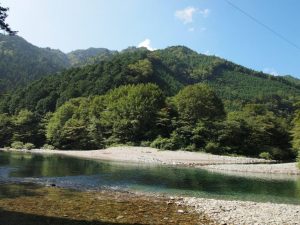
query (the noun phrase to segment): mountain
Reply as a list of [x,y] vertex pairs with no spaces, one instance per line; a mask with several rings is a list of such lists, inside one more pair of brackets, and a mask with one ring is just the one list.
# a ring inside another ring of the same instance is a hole
[[[24,108],[36,112],[40,114],[44,114],[49,111],[53,111],[69,99],[84,96],[100,95],[105,93],[109,90],[124,84],[155,83],[162,89],[167,96],[172,96],[185,86],[201,82],[212,86],[225,103],[227,109],[230,110],[240,109],[245,103],[269,103],[274,107],[278,107],[277,111],[286,111],[291,112],[293,103],[300,95],[300,87],[296,84],[284,78],[270,75],[255,71],[233,63],[219,57],[203,55],[183,46],[174,46],[162,50],[150,51],[144,48],[133,48],[117,53],[111,53],[102,51],[110,57],[104,56],[105,60],[101,60],[94,64],[70,69],[51,76],[47,76],[13,92],[2,99],[0,108],[2,112],[15,113]],[[82,52],[78,51],[72,53],[73,57],[80,60],[85,61],[86,58]],[[89,49],[92,53],[95,50]]]
[[285,75],[287,76],[282,76],[282,78],[290,82],[296,84],[294,85],[300,86],[300,79],[294,77],[290,75]]
[[[295,160],[297,149],[292,146],[295,141],[295,135],[291,135],[294,122],[293,118],[300,101],[300,88],[296,78],[274,76],[249,69],[218,57],[200,54],[184,46],[175,46],[151,52],[145,48],[130,47],[120,52],[113,52],[103,49],[78,50],[66,55],[47,49],[61,56],[61,62],[66,62],[66,68],[73,67],[32,81],[27,85],[21,86],[2,95],[0,99],[0,146],[30,146],[40,147],[48,143],[60,149],[98,149],[117,144],[141,145],[170,150],[182,149],[192,151],[203,151],[215,154],[233,154],[283,160]],[[19,62],[28,62],[20,57]]]
[[16,85],[23,85],[31,81],[47,75],[55,73],[61,70],[70,66],[69,60],[67,56],[62,52],[58,50],[54,50],[49,48],[39,48],[29,43],[21,37],[17,36],[7,36],[0,34],[0,59],[1,57],[0,66],[0,93],[12,88],[16,87]]
[[111,51],[105,48],[89,48],[85,50],[76,50],[69,53],[67,55],[68,58],[70,63],[73,67],[80,66],[97,63],[98,62],[107,59],[117,52],[115,51]]
[[39,48],[29,43],[21,37],[17,36],[8,36],[0,34],[0,59],[1,57],[0,66],[0,94],[12,89],[25,85],[33,81],[50,74],[54,74],[64,69],[76,66],[80,66],[100,61],[110,56],[114,52],[101,48],[99,49],[93,48],[85,50],[79,50],[66,54],[58,50],[47,48]]

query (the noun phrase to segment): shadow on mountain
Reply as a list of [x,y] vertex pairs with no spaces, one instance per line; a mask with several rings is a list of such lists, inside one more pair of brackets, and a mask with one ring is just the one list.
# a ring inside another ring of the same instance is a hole
[[[7,225],[130,225],[126,223],[115,223],[99,221],[94,221],[76,220],[67,218],[63,218],[44,216],[39,215],[29,214],[18,212],[7,211],[0,208],[0,224]],[[143,225],[141,224],[135,224],[138,225]]]

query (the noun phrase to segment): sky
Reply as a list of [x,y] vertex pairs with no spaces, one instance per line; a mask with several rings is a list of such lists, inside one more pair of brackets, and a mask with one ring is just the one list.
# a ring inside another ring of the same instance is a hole
[[291,75],[300,78],[300,31],[299,27],[300,15],[300,0],[294,0],[0,0],[2,6],[10,7],[8,22],[12,29],[19,31],[18,34],[31,43],[40,47],[48,47],[68,52],[77,49],[85,49],[91,47],[102,47],[114,50],[121,50],[131,46],[144,46],[151,50],[160,49],[175,45],[184,45],[200,53],[218,56],[250,68],[276,75]]

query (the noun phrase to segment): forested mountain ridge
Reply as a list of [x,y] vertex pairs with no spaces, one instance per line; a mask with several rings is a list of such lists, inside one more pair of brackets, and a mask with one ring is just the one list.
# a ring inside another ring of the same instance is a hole
[[0,34],[0,94],[17,87],[25,85],[40,78],[63,70],[64,69],[76,66],[80,66],[97,62],[109,57],[114,52],[101,48],[93,48],[85,50],[77,50],[66,54],[61,51],[48,48],[39,48],[29,43],[21,37],[17,36],[8,36]]
[[89,64],[93,64],[103,60],[107,59],[112,56],[112,55],[117,53],[117,51],[112,51],[105,48],[87,48],[89,49],[81,50],[76,50],[69,53],[67,55],[68,58],[72,67],[88,65]]
[[[181,149],[193,151],[202,151],[218,154],[234,154],[286,160],[295,160],[296,153],[299,149],[298,132],[298,121],[296,116],[299,111],[300,88],[295,80],[270,75],[255,71],[233,63],[219,57],[200,54],[184,46],[174,46],[152,52],[144,48],[131,47],[120,52],[115,52],[99,49],[102,54],[96,56],[95,49],[84,51],[76,51],[71,54],[73,62],[76,66],[35,80],[28,85],[2,95],[0,102],[0,146],[22,147],[24,143],[32,147],[32,143],[38,147],[49,144],[61,149],[96,149],[118,144],[140,145],[172,150]],[[94,55],[91,59],[86,55]]]
[[162,50],[150,51],[144,48],[131,48],[119,53],[112,53],[108,56],[94,64],[85,66],[78,68],[73,68],[54,75],[48,76],[39,80],[35,81],[26,87],[16,90],[2,99],[0,107],[1,111],[14,114],[20,110],[26,108],[40,114],[44,114],[49,111],[53,111],[59,106],[69,99],[77,97],[98,95],[103,94],[109,90],[124,84],[155,83],[162,89],[167,96],[175,95],[182,88],[187,85],[202,82],[212,86],[226,104],[226,107],[233,110],[241,108],[244,103],[267,102],[275,96],[280,101],[288,101],[289,109],[294,98],[300,97],[300,87],[296,84],[289,81],[281,77],[277,77],[259,72],[254,71],[217,57],[200,54],[183,46],[174,46]]
[[298,86],[300,86],[300,79],[297,78],[290,75],[284,75],[286,76],[282,76],[282,78],[290,82],[291,83],[293,83],[297,85]]
[[55,73],[65,68],[70,66],[69,61],[66,55],[62,52],[58,50],[54,50],[47,48],[39,48],[29,43],[22,38],[18,36],[8,36],[0,34],[0,93],[2,93],[6,90],[13,88],[17,85],[21,85],[29,83],[31,81],[47,75]]

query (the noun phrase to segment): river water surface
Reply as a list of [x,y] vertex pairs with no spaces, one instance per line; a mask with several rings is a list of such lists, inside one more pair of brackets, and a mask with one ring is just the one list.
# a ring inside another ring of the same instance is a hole
[[[286,180],[280,179],[246,178],[246,177],[226,175],[199,169],[149,165],[141,164],[133,164],[90,160],[54,155],[44,155],[12,152],[0,152],[0,183],[22,183],[27,182],[41,184],[54,184],[60,187],[73,188],[83,190],[94,190],[108,188],[166,194],[174,195],[226,199],[247,200],[265,202],[287,203],[300,204],[300,177]],[[0,197],[4,194],[0,189]]]

